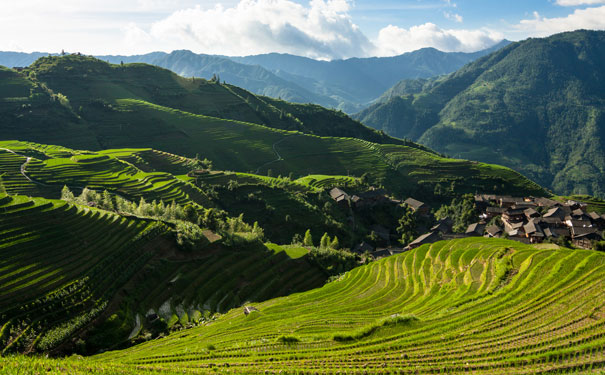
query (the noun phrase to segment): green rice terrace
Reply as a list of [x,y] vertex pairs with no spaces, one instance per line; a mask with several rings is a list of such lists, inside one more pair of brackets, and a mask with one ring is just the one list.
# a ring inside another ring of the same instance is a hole
[[[22,72],[6,69],[0,71],[0,117],[4,139],[15,139],[46,144],[59,144],[76,149],[96,151],[120,148],[151,148],[176,155],[211,160],[216,169],[275,176],[291,176],[295,179],[316,174],[360,177],[366,173],[372,183],[384,185],[388,190],[399,195],[413,195],[421,199],[430,199],[436,184],[454,186],[456,193],[490,192],[495,193],[548,195],[541,187],[512,170],[487,164],[445,158],[417,144],[387,136],[350,119],[343,114],[315,106],[294,105],[257,96],[236,87],[200,79],[186,79],[164,69],[143,64],[114,65],[86,56],[43,57]],[[162,178],[150,176],[152,184],[158,184]]]
[[32,373],[37,369],[53,372],[116,374],[141,373],[168,373],[373,374],[476,374],[599,373],[605,365],[605,331],[604,290],[605,254],[593,251],[539,248],[506,240],[471,238],[428,245],[357,268],[320,288],[259,303],[247,304],[249,309],[235,308],[211,322],[123,350],[108,352],[84,359],[74,357],[63,360],[16,357],[8,357],[3,360],[6,367],[17,365]]
[[[220,237],[208,230],[196,250],[183,251],[175,240],[175,223],[144,219],[133,216],[126,217],[95,208],[70,204],[64,201],[0,194],[0,349],[2,353],[69,352],[93,353],[135,338],[146,340],[172,329],[189,326],[213,319],[215,314],[240,305],[246,301],[259,301],[321,286],[328,276],[319,267],[312,265],[300,250],[275,247],[267,248],[258,242],[239,243],[236,247],[219,241]],[[147,319],[153,312],[155,319]]]

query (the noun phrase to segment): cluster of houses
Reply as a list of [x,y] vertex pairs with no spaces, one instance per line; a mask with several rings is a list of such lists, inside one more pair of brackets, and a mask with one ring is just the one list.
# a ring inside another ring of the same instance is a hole
[[592,248],[594,242],[603,240],[602,234],[605,227],[605,215],[600,215],[595,212],[588,212],[586,203],[574,201],[560,202],[546,198],[538,197],[523,198],[491,195],[475,195],[475,206],[480,212],[480,221],[469,225],[464,234],[452,234],[452,222],[447,218],[438,222],[429,232],[419,237],[409,244],[405,249],[412,249],[426,243],[431,243],[439,240],[473,236],[480,236],[498,238],[506,238],[530,244],[539,243],[546,241],[553,242],[561,241],[568,242],[579,248]]
[[378,204],[390,203],[395,204],[400,204],[403,202],[388,197],[385,189],[371,187],[368,191],[354,195],[350,195],[340,188],[337,187],[330,190],[329,193],[330,197],[336,202],[336,204],[345,208],[349,207],[354,208],[367,208],[372,207]]
[[546,198],[525,198],[503,197],[491,195],[476,195],[475,200],[476,207],[481,211],[481,219],[485,222],[499,216],[503,225],[492,225],[485,228],[486,236],[493,237],[503,237],[528,243],[540,243],[546,240],[566,239],[574,245],[583,248],[591,248],[594,241],[603,241],[602,233],[605,228],[605,215],[600,215],[595,212],[588,212],[585,203],[570,200],[564,203]]
[[[468,226],[465,233],[453,233],[453,221],[448,218],[437,221],[428,232],[420,236],[403,248],[390,246],[390,230],[376,225],[370,229],[389,246],[378,249],[364,241],[351,250],[360,253],[369,253],[377,258],[390,255],[415,248],[427,243],[432,243],[440,240],[480,236],[496,238],[506,238],[529,244],[547,242],[567,242],[581,248],[592,248],[595,241],[602,241],[605,228],[605,216],[594,212],[588,212],[586,203],[574,201],[561,202],[541,197],[515,197],[483,194],[475,196],[475,206],[479,213],[479,221]],[[372,188],[366,192],[355,195],[349,195],[340,188],[332,188],[329,193],[332,199],[344,208],[362,208],[387,203],[400,205],[405,204],[419,215],[429,216],[429,207],[424,203],[412,198],[401,201],[388,197],[385,190]]]

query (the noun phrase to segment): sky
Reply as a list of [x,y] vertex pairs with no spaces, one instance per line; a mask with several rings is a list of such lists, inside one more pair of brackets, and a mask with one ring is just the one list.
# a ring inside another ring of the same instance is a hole
[[490,47],[503,39],[515,41],[533,37],[542,37],[565,31],[580,29],[605,30],[605,0],[271,0],[103,0],[0,0],[3,4],[0,16],[0,51],[39,52],[78,52],[94,55],[128,55],[185,49],[198,53],[238,56],[275,52],[292,54],[325,60],[355,57],[392,56],[426,47],[433,47],[446,52],[471,52]]

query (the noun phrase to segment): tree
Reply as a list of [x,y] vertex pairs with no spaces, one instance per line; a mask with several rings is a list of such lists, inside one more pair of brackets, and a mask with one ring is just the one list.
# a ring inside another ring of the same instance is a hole
[[411,208],[406,205],[405,212],[399,220],[398,225],[397,231],[400,235],[400,242],[405,245],[411,242],[417,235],[416,229],[417,225],[417,219],[415,214]]
[[339,241],[337,236],[334,236],[334,237],[330,245],[331,248],[339,251],[340,247]]
[[308,246],[313,246],[313,241],[310,229],[307,229],[307,231],[305,233],[303,241],[303,245]]
[[196,210],[191,206],[193,205],[186,205],[184,209],[184,213],[185,217],[186,220],[191,222],[196,224],[198,216]]
[[5,187],[3,183],[2,176],[5,174],[1,174],[0,177],[0,194],[7,194],[6,191]]
[[320,241],[320,248],[329,248],[330,242],[330,238],[328,234],[329,233],[324,233]]
[[442,219],[448,217],[453,220],[453,231],[457,233],[464,232],[469,225],[478,220],[478,216],[475,209],[474,198],[472,194],[467,194],[459,198],[454,198],[449,206],[444,205],[435,213],[436,219]]
[[112,197],[110,193],[106,190],[103,191],[102,204],[102,208],[108,210],[112,211],[115,210],[115,209]]

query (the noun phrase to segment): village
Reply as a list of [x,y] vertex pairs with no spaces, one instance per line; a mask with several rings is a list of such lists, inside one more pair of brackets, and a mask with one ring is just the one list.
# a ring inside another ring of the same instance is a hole
[[[404,247],[392,246],[392,239],[395,234],[388,229],[377,225],[372,229],[388,246],[373,246],[365,241],[355,246],[352,250],[358,253],[368,253],[376,258],[392,255],[416,248],[424,244],[445,240],[470,237],[506,238],[528,244],[536,244],[546,242],[586,249],[592,249],[596,241],[602,241],[605,228],[605,216],[589,210],[587,204],[579,201],[569,200],[562,202],[542,197],[518,197],[483,194],[474,195],[474,201],[479,220],[469,225],[464,233],[454,233],[451,217],[435,221],[428,231],[416,238]],[[406,205],[418,216],[430,219],[431,215],[428,205],[413,198],[401,201],[388,197],[383,189],[373,189],[364,194],[350,196],[340,188],[333,188],[330,192],[331,198],[338,204],[342,205],[346,204],[352,207],[369,207],[381,203]]]

